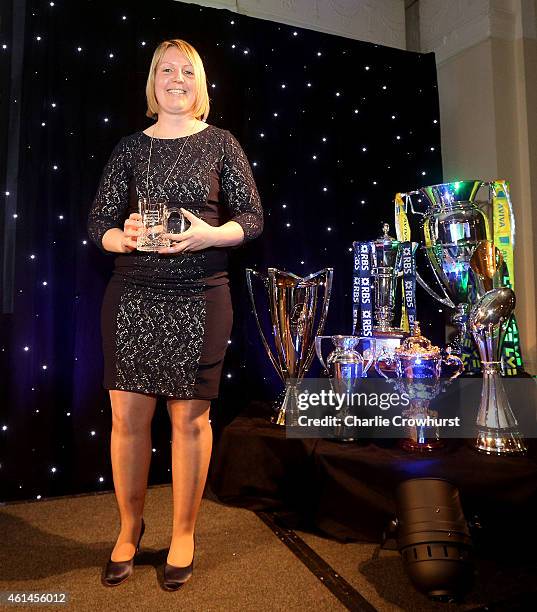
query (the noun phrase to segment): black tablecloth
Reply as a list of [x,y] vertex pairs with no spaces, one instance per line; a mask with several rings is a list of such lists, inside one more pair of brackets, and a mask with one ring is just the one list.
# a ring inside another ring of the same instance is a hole
[[286,439],[284,427],[273,425],[265,419],[240,416],[223,429],[215,444],[209,480],[212,490],[221,501],[253,510],[290,512],[307,528],[313,528],[340,540],[379,541],[383,531],[395,513],[394,492],[397,484],[410,478],[433,477],[447,479],[459,488],[466,518],[472,521],[476,515],[484,527],[495,531],[498,536],[523,533],[537,511],[537,463],[533,446],[526,457],[501,457],[484,455],[475,451],[465,441],[449,440],[445,449],[429,455],[410,454],[398,448],[396,440],[349,443],[319,439]]

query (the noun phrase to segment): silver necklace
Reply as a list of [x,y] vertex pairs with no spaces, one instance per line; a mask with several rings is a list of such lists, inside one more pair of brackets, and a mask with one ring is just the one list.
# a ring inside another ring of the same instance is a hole
[[[153,143],[156,126],[156,123],[153,128],[150,145],[146,175],[146,186],[147,200],[149,205],[150,200],[149,187],[149,172],[150,164],[152,153]],[[193,130],[186,138],[174,163],[164,181],[161,187],[162,191],[176,166],[182,154],[187,142],[190,137],[194,132]]]

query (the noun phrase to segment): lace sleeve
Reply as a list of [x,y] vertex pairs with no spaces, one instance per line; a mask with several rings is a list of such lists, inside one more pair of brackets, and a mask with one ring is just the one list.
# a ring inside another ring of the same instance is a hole
[[221,180],[221,185],[226,198],[229,209],[232,215],[231,220],[240,224],[244,232],[244,242],[251,240],[259,236],[263,229],[263,213],[258,192],[247,157],[236,138],[227,130],[224,145],[224,153]]
[[87,228],[89,237],[103,252],[107,253],[102,244],[102,239],[107,230],[116,227],[121,228],[128,209],[129,197],[129,183],[130,175],[126,160],[125,138],[122,138],[113,151],[104,169],[96,195],[89,214]]

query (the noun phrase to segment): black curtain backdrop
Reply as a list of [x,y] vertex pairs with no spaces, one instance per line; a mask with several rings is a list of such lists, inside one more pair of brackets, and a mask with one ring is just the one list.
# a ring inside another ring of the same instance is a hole
[[[351,333],[352,241],[376,238],[383,220],[393,221],[393,193],[442,181],[438,103],[434,57],[402,51],[170,0],[140,3],[99,0],[27,0],[21,109],[16,218],[5,219],[3,241],[15,234],[14,308],[1,316],[2,414],[0,420],[2,500],[41,499],[50,496],[112,489],[109,444],[111,417],[107,393],[103,390],[99,316],[102,296],[115,256],[101,254],[86,236],[86,218],[104,166],[118,139],[150,125],[145,115],[145,83],[152,54],[159,41],[174,37],[187,39],[199,50],[207,71],[212,107],[208,122],[230,130],[241,142],[251,162],[266,214],[265,233],[256,242],[234,251],[231,271],[235,316],[235,326],[224,369],[220,399],[213,404],[212,417],[216,427],[228,423],[250,400],[273,398],[282,388],[263,350],[249,306],[243,268],[274,266],[303,276],[330,265],[335,269],[333,295],[325,333]],[[153,424],[153,458],[149,483],[170,482],[169,423],[166,410],[160,405]],[[443,319],[435,306],[420,293],[418,307],[427,335],[442,343]],[[9,22],[4,21],[0,51],[2,79],[8,81],[12,48]],[[6,134],[11,101],[2,96],[0,134]],[[3,291],[9,290],[9,278],[3,277]]]

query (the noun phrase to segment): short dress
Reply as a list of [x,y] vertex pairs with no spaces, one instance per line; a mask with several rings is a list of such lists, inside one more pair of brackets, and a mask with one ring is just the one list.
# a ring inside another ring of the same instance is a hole
[[[130,391],[179,399],[215,399],[218,395],[223,362],[232,328],[232,310],[228,280],[228,248],[211,247],[203,250],[173,254],[134,251],[116,256],[113,273],[105,291],[101,312],[101,325],[104,362],[103,388]],[[170,206],[183,207],[213,226],[219,226],[232,219],[243,228],[245,242],[256,238],[263,230],[263,213],[258,192],[247,157],[236,139],[229,131],[209,125],[202,130],[188,137],[169,139],[153,139],[150,165],[147,173],[151,137],[140,131],[121,139],[113,151],[103,173],[88,219],[88,235],[103,252],[102,238],[106,231],[115,227],[123,228],[125,219],[138,210],[138,198],[150,196],[166,199]]]

